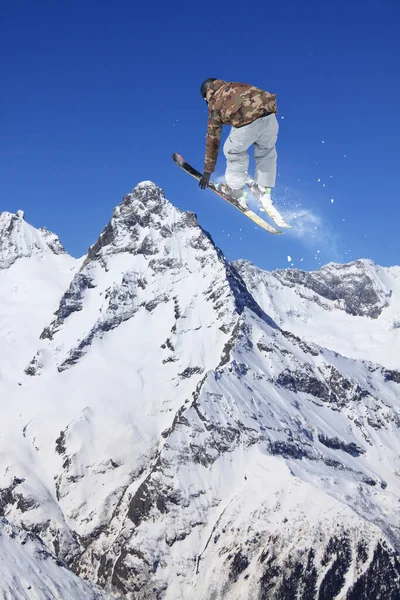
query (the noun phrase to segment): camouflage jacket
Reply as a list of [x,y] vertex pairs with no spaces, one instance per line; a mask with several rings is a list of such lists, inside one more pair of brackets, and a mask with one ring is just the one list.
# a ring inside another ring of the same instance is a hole
[[214,172],[220,145],[220,141],[223,123],[237,127],[241,127],[270,112],[277,113],[276,96],[248,84],[226,82],[222,80],[217,80],[209,85],[206,96],[208,103],[208,122],[206,140],[206,150],[204,172]]

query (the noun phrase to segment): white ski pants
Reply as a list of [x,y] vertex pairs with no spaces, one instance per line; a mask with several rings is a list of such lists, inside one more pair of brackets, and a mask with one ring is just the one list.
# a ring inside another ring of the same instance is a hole
[[235,190],[242,188],[246,181],[249,163],[248,148],[254,144],[254,156],[256,164],[255,181],[259,185],[267,187],[274,187],[276,178],[276,172],[277,154],[275,146],[278,137],[279,125],[274,113],[258,119],[247,125],[237,128],[232,127],[223,149],[227,161],[226,176],[226,182],[229,187]]

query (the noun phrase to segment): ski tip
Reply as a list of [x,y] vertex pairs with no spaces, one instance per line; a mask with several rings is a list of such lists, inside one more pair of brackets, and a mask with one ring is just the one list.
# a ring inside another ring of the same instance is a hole
[[282,228],[288,229],[292,228],[292,225],[289,224],[285,222],[277,222],[277,225]]
[[185,162],[184,158],[178,153],[173,153],[172,157],[174,161],[181,165],[182,164],[186,163]]

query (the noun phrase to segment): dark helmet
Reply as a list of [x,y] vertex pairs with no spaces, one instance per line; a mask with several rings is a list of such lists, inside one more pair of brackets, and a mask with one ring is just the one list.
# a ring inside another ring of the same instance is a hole
[[206,93],[209,86],[212,82],[216,81],[216,78],[207,78],[202,84],[200,90],[201,88],[201,94],[204,99],[206,97]]

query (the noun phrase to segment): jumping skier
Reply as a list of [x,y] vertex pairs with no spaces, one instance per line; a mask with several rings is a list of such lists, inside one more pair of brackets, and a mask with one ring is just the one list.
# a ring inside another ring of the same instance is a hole
[[209,77],[201,86],[201,94],[208,105],[208,119],[204,171],[199,183],[200,189],[205,189],[209,183],[211,174],[215,170],[223,123],[233,126],[223,148],[227,163],[226,170],[226,190],[231,197],[246,205],[244,187],[246,182],[249,163],[248,148],[254,144],[254,155],[256,164],[255,179],[258,195],[265,195],[270,198],[271,188],[275,186],[277,153],[275,146],[277,140],[279,127],[276,116],[277,110],[276,95],[247,84],[230,82]]

